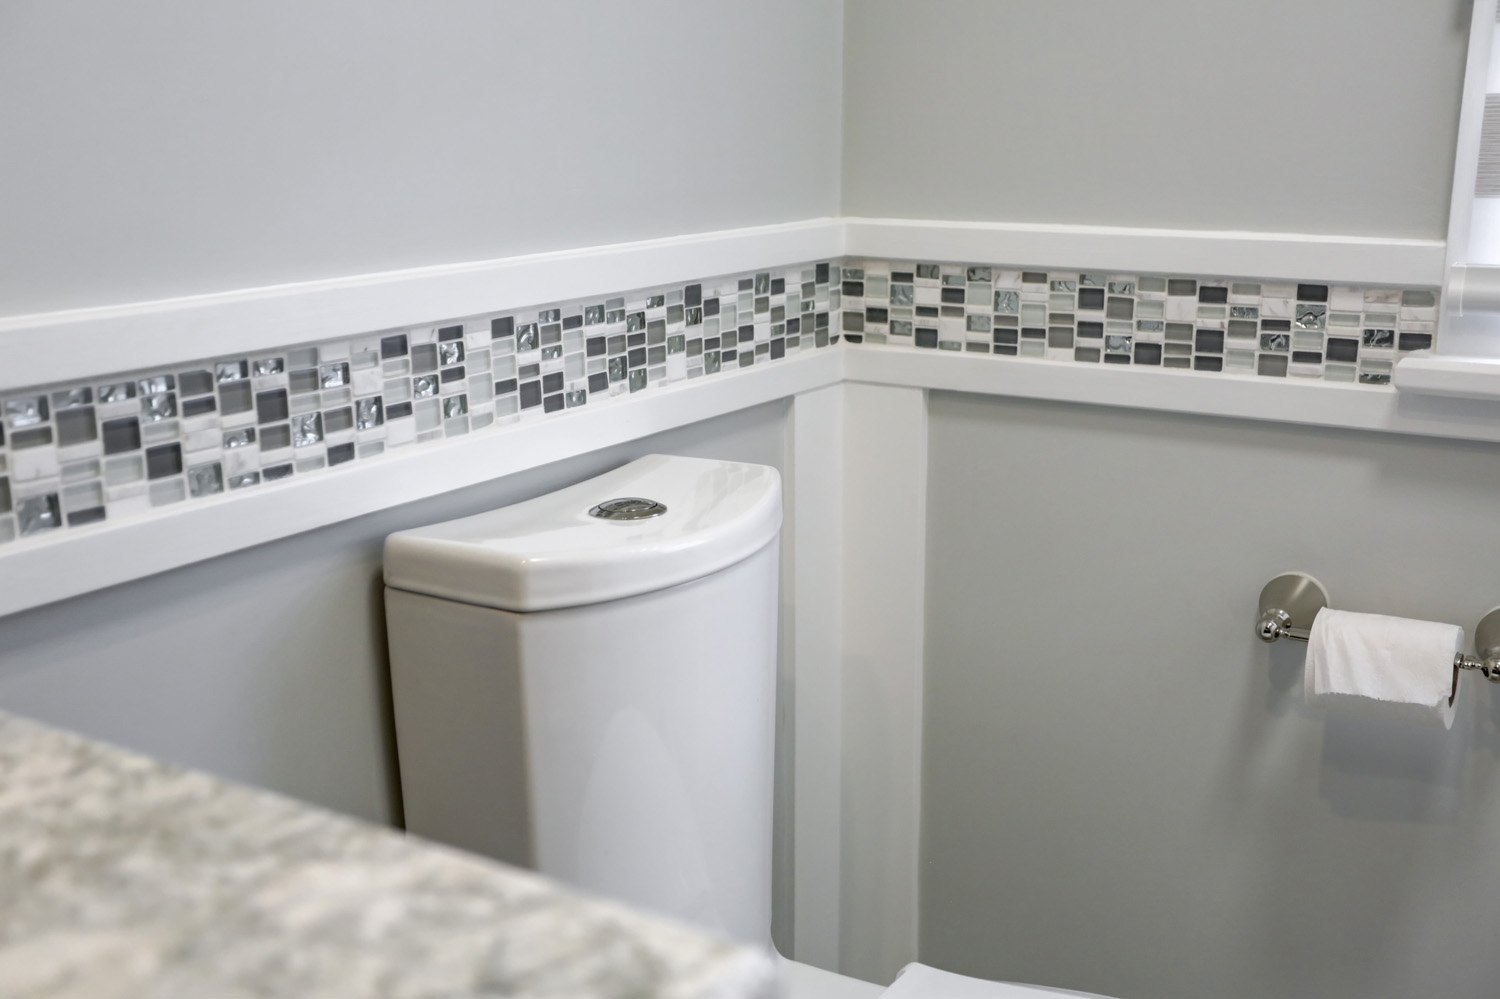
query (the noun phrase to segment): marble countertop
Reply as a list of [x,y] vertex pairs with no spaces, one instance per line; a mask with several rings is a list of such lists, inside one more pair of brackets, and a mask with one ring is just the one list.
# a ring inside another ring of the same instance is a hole
[[8,999],[215,999],[359,997],[450,999],[485,996],[761,998],[775,994],[775,967],[765,954],[606,902],[576,896],[535,875],[267,793],[242,787],[0,713],[0,995]]

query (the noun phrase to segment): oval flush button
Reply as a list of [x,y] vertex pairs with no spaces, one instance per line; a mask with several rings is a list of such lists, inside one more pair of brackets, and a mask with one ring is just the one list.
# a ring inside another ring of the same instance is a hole
[[626,497],[609,500],[595,506],[589,512],[590,516],[602,519],[624,521],[642,520],[657,517],[668,511],[664,504],[650,499],[635,497]]

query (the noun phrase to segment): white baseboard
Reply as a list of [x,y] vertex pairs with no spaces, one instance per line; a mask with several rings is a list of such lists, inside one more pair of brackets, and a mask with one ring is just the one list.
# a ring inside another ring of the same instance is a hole
[[315,341],[549,303],[612,294],[772,266],[836,258],[842,254],[843,228],[841,220],[826,218],[796,222],[242,290],[141,303],[0,318],[0,391],[169,366],[230,354],[272,350]]
[[1094,269],[1128,273],[1156,273],[1367,284],[1434,286],[1443,284],[1445,241],[1242,231],[1211,231],[1048,224],[852,218],[844,218],[844,250],[848,256],[1004,264],[1042,268]]

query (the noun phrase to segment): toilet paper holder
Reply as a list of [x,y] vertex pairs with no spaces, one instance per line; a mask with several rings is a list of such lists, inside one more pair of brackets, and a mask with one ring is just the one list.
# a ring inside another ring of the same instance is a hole
[[[1308,641],[1313,621],[1319,611],[1329,606],[1327,591],[1319,581],[1305,573],[1292,572],[1279,575],[1266,584],[1260,594],[1257,636],[1267,643],[1283,638],[1304,642]],[[1500,683],[1500,608],[1494,608],[1481,619],[1474,632],[1477,657],[1460,653],[1455,658],[1454,669],[1477,670],[1489,681]]]

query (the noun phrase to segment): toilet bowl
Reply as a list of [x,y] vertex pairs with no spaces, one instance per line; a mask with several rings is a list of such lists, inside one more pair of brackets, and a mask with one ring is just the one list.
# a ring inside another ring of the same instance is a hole
[[[780,482],[778,472],[764,465],[653,455],[552,494],[452,522],[392,534],[386,541],[384,569],[394,715],[406,825],[411,832],[533,869],[560,881],[769,947]],[[789,996],[846,999],[877,995],[964,999],[1081,994],[968,979],[913,964],[887,989],[786,961],[783,976]]]

